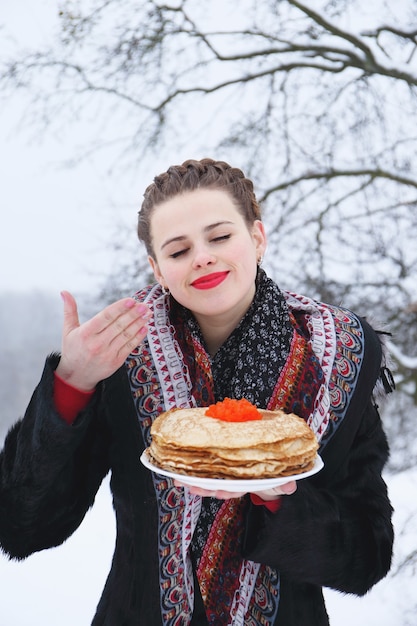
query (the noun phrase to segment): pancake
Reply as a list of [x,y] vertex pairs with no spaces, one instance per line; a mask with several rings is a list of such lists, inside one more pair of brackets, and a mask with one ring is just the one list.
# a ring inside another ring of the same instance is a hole
[[258,409],[259,419],[247,421],[226,421],[206,415],[207,407],[200,408],[176,409],[165,412],[156,418],[151,428],[152,442],[148,452],[149,459],[155,465],[172,472],[208,478],[237,478],[241,479],[268,478],[294,475],[312,468],[316,458],[318,446],[315,435],[303,419],[293,414],[288,414],[280,410],[272,411]]

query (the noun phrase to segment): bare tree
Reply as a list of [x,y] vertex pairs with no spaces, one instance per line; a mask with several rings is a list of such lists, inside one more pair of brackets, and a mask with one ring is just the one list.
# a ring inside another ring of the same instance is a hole
[[[194,0],[178,0],[168,4],[152,0],[91,0],[77,4],[68,0],[62,3],[57,44],[52,49],[30,52],[3,65],[0,80],[3,90],[27,89],[32,94],[37,118],[51,124],[65,124],[81,116],[94,118],[98,130],[96,142],[87,148],[106,147],[118,164],[148,159],[153,152],[174,143],[191,157],[216,155],[241,165],[253,178],[262,201],[271,242],[265,265],[283,287],[304,291],[324,300],[340,302],[388,326],[399,350],[393,360],[407,412],[416,412],[416,367],[405,367],[398,355],[416,356],[417,332],[415,313],[409,308],[416,299],[417,271],[417,149],[415,120],[417,116],[417,4],[412,0],[393,3],[383,0],[366,3],[355,0],[248,0],[236,10],[236,3],[227,0],[199,3]],[[133,260],[118,269],[105,289],[113,294],[122,274],[130,276],[142,262]]]

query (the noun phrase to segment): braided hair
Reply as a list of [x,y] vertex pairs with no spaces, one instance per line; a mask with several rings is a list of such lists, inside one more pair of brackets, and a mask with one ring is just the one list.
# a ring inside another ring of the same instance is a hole
[[233,167],[223,161],[218,161],[208,158],[200,160],[187,160],[180,165],[171,166],[168,170],[155,177],[153,182],[146,188],[138,219],[138,237],[145,245],[148,254],[153,257],[155,256],[152,244],[151,227],[151,218],[154,208],[178,195],[200,189],[210,189],[221,190],[228,193],[248,225],[252,225],[255,220],[261,219],[261,211],[254,192],[252,181],[246,177],[240,169]]

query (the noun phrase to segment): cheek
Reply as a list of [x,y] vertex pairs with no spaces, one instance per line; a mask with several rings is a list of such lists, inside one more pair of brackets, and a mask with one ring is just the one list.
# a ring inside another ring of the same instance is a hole
[[232,253],[232,254],[236,260],[246,267],[251,267],[255,263],[256,266],[257,253],[256,248],[252,239],[248,239],[239,243],[235,248]]
[[162,274],[166,282],[170,285],[178,285],[182,281],[183,273],[179,264],[175,265],[168,264],[162,268]]

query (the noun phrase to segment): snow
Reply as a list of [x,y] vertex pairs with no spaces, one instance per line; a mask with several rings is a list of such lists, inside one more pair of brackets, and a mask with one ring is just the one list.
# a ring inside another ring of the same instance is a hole
[[331,624],[337,626],[350,626],[354,624],[372,626],[415,626],[417,622],[417,602],[415,590],[415,571],[417,563],[399,570],[401,564],[409,555],[417,550],[417,514],[416,510],[417,494],[417,470],[413,469],[393,476],[385,476],[394,510],[394,520],[395,538],[393,564],[389,575],[379,583],[363,598],[342,595],[333,591],[326,590],[325,595]]
[[411,357],[404,354],[401,351],[395,344],[391,342],[387,342],[387,346],[391,355],[397,360],[399,364],[406,368],[413,369],[417,369],[417,357]]
[[98,493],[93,507],[87,514],[81,526],[62,546],[34,554],[24,561],[16,562],[0,556],[0,578],[2,582],[0,622],[3,626],[81,626],[90,624],[109,571],[113,552],[115,535],[115,525],[108,480],[106,479]]
[[[0,134],[8,150],[3,165],[4,182],[3,187],[4,206],[13,208],[8,215],[0,247],[3,267],[8,269],[0,276],[0,287],[17,286],[24,291],[35,286],[59,289],[94,285],[97,277],[89,269],[96,266],[105,274],[112,260],[103,231],[111,232],[117,206],[119,212],[125,207],[134,215],[131,198],[136,188],[142,190],[144,185],[130,181],[112,186],[90,160],[81,175],[80,168],[69,172],[56,167],[56,163],[65,161],[72,153],[59,134],[55,137],[47,136],[42,143],[49,160],[41,157],[37,141],[28,146],[24,137],[17,136],[14,132],[16,111],[3,112]],[[0,626],[82,626],[90,624],[109,570],[115,541],[115,522],[107,478],[97,495],[96,502],[75,534],[60,547],[35,554],[22,562],[13,562],[0,554],[1,599],[0,604]],[[396,538],[393,566],[390,574],[362,599],[326,590],[325,595],[332,626],[415,626],[417,622],[417,605],[414,576],[417,563],[401,566],[410,554],[417,553],[417,468],[395,475],[386,476],[395,510],[394,519]],[[49,0],[31,3],[26,0],[4,3],[4,20],[17,41],[26,45],[49,41],[53,23],[57,18],[56,3]],[[358,23],[359,16],[353,2],[351,18],[342,26],[356,35],[362,27],[370,28],[367,18]],[[417,361],[395,351],[395,346],[390,346],[393,354],[403,364],[415,369]],[[367,8],[372,16],[379,16],[372,6],[362,4],[361,13]],[[153,162],[152,172],[162,170],[165,164]],[[15,254],[15,241],[20,241],[20,257]],[[389,64],[374,47],[380,63]],[[55,261],[54,269],[48,263],[52,251]],[[234,11],[233,21],[243,13]],[[394,12],[401,14],[396,2]],[[13,41],[3,41],[4,45],[12,45]],[[415,69],[404,65],[409,73]]]
[[[108,479],[105,480],[97,496],[95,504],[76,533],[60,547],[33,555],[23,562],[12,562],[0,555],[0,576],[2,591],[0,623],[9,626],[32,626],[37,623],[46,626],[81,626],[90,624],[109,570],[115,539],[115,527]],[[395,554],[391,573],[362,599],[326,590],[325,595],[332,626],[352,626],[352,624],[372,626],[415,626],[417,611],[413,576],[415,567],[405,567],[400,573],[396,573],[400,565],[407,555],[417,550],[417,518],[415,504],[417,500],[417,469],[386,477],[395,511],[394,520],[396,531]]]

